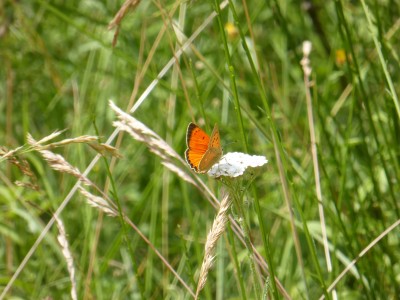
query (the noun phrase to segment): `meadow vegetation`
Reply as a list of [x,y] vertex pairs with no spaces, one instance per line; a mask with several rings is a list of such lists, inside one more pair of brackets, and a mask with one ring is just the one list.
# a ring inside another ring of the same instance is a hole
[[[17,1],[5,0],[0,3],[0,127],[0,208],[0,299],[396,299],[400,294],[400,112],[399,91],[400,7],[394,0],[326,1],[142,1],[138,0],[116,1]],[[184,160],[188,122],[194,122],[208,132],[218,123],[224,153],[240,152],[267,157],[268,163],[235,178],[215,178],[193,172]]]

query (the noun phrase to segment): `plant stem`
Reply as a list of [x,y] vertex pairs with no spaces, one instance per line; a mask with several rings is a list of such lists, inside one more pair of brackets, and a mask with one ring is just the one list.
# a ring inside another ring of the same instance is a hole
[[243,205],[243,195],[237,187],[233,187],[231,191],[234,202],[234,207],[238,215],[238,222],[243,232],[245,243],[248,253],[251,271],[253,277],[255,293],[256,295],[256,299],[261,299],[261,291],[259,279],[257,270],[255,266],[254,259],[254,254],[247,224],[244,212]]

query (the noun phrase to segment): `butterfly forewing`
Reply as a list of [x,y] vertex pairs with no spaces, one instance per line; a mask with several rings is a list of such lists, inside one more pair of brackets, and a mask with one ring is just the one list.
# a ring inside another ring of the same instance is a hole
[[206,152],[208,148],[209,139],[208,135],[195,124],[193,123],[188,124],[186,139],[187,145],[187,149],[185,152],[185,157],[187,162],[191,168],[198,172],[198,166],[201,160]]
[[192,150],[202,155],[207,151],[210,140],[209,136],[200,128],[196,125],[194,123],[190,123],[187,130],[187,146],[189,150]]
[[215,124],[209,141],[208,148],[209,149],[213,148],[220,149],[222,153],[222,150],[220,142],[220,137],[218,128],[217,124]]

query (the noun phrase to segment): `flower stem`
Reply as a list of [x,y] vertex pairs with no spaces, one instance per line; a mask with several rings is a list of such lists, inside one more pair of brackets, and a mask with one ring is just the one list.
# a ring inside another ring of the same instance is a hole
[[235,189],[231,190],[234,201],[234,208],[236,211],[238,220],[237,220],[243,232],[246,248],[247,248],[250,265],[251,272],[253,277],[255,293],[256,295],[256,299],[260,299],[261,291],[260,284],[257,271],[255,266],[254,259],[254,254],[247,224],[244,212],[243,205],[243,194],[238,187]]

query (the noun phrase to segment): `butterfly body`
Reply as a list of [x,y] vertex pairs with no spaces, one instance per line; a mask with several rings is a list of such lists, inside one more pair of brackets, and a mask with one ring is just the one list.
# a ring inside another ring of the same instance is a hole
[[187,162],[194,171],[198,173],[206,173],[213,165],[219,161],[222,155],[222,149],[220,141],[220,137],[218,127],[216,123],[212,132],[211,136],[209,136],[199,127],[195,123],[190,123],[187,130],[186,143],[187,141],[187,149],[185,152],[185,157]]

